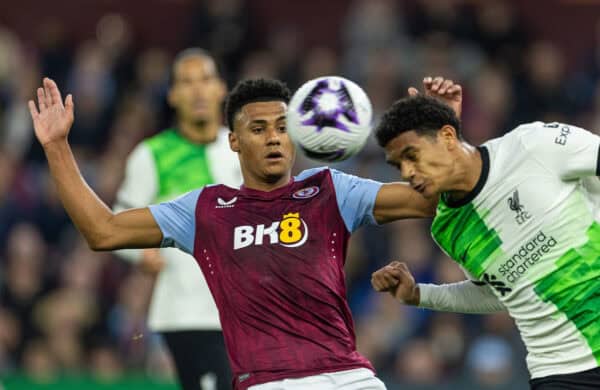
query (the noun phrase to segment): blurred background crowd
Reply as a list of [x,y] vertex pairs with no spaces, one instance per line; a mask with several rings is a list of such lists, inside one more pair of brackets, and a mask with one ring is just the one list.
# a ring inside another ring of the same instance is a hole
[[[519,123],[537,120],[569,122],[594,131],[600,129],[600,3],[582,0],[517,1],[355,0],[280,2],[265,0],[150,0],[142,2],[89,1],[84,4],[59,0],[45,5],[27,0],[0,4],[0,379],[0,388],[36,388],[86,378],[88,385],[131,382],[123,388],[173,388],[173,366],[160,338],[148,332],[145,322],[153,278],[110,254],[91,252],[71,225],[53,190],[41,148],[36,144],[26,104],[45,74],[55,79],[62,89],[75,95],[76,118],[70,139],[85,177],[106,203],[112,203],[122,176],[126,156],[140,140],[168,126],[172,118],[165,101],[170,63],[175,53],[189,46],[201,46],[216,56],[230,88],[242,78],[260,76],[282,78],[292,89],[309,79],[330,73],[352,78],[367,90],[378,116],[411,85],[419,86],[424,75],[442,75],[463,85],[465,95],[463,121],[466,139],[474,145],[503,134]],[[526,353],[510,318],[504,314],[482,316],[439,313],[403,307],[384,295],[378,295],[370,289],[370,273],[393,258],[407,262],[419,281],[445,283],[465,279],[460,270],[435,247],[428,233],[429,221],[406,221],[358,232],[351,241],[347,267],[349,297],[355,320],[359,350],[373,362],[389,389],[527,389]],[[335,167],[348,172],[384,181],[398,180],[398,173],[385,165],[381,150],[371,141],[359,156]],[[300,157],[295,172],[315,164]]]

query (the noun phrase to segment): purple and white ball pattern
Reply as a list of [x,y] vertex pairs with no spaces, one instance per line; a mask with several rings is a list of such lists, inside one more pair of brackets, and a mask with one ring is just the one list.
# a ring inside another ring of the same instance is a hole
[[330,76],[312,80],[304,84],[294,95],[288,108],[288,132],[292,139],[309,158],[329,162],[345,160],[360,150],[366,141],[371,130],[372,111],[370,102],[367,96],[361,88],[350,80],[334,76]]
[[329,127],[348,132],[350,131],[346,125],[340,120],[340,116],[344,117],[349,121],[358,125],[359,123],[352,99],[343,81],[339,83],[339,88],[334,89],[329,86],[328,80],[323,79],[318,82],[312,90],[306,97],[299,109],[301,115],[311,113],[310,117],[301,123],[305,126],[316,125],[316,131],[320,132],[325,127]]

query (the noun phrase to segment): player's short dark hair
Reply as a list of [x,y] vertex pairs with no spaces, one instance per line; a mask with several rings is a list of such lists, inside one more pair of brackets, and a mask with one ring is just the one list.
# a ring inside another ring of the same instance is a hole
[[449,125],[455,128],[458,138],[462,139],[460,127],[460,121],[452,108],[435,98],[421,95],[403,98],[395,102],[384,114],[380,122],[375,130],[375,136],[380,146],[384,147],[392,140],[402,133],[413,130],[420,135],[427,135],[434,136],[444,125]]
[[176,54],[171,67],[169,77],[168,83],[169,87],[173,86],[175,82],[175,71],[178,65],[183,61],[189,58],[193,57],[197,57],[205,59],[213,62],[215,67],[215,72],[218,78],[219,76],[220,78],[219,65],[214,57],[207,51],[201,48],[196,47],[192,47],[183,50]]
[[228,95],[225,104],[225,110],[227,123],[231,131],[233,131],[234,119],[236,114],[247,104],[255,102],[276,101],[281,101],[287,104],[291,97],[291,92],[285,83],[278,80],[272,79],[257,78],[244,80],[238,83]]

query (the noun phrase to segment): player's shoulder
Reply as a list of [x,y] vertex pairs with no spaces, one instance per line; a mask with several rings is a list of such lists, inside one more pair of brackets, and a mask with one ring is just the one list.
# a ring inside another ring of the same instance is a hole
[[329,176],[334,180],[355,178],[355,176],[327,166],[322,166],[324,167],[319,167],[307,169],[301,172],[294,177],[295,181],[301,181],[318,175]]
[[526,144],[533,144],[537,142],[538,138],[544,134],[549,124],[539,121],[521,124],[506,133],[503,136],[486,141],[483,145],[489,149],[494,150],[502,149],[506,148],[513,151],[522,146],[526,146]]
[[326,167],[319,167],[307,169],[302,171],[297,175],[293,178],[295,182],[303,181],[316,176],[317,175],[321,175],[330,173],[332,170],[331,168],[324,166]]
[[546,150],[549,146],[561,145],[565,144],[571,133],[583,134],[588,132],[583,129],[573,125],[557,122],[544,122],[538,121],[520,125],[514,131],[514,136],[525,150],[532,151]]
[[226,193],[235,193],[237,194],[240,190],[239,188],[231,187],[227,185],[223,184],[208,184],[200,188],[202,194],[207,193],[205,194],[212,193],[217,193],[217,194],[221,193],[225,194]]
[[222,199],[230,199],[235,198],[240,194],[240,189],[232,187],[222,184],[209,184],[201,188],[199,194],[199,199],[210,202],[213,200]]
[[307,169],[295,177],[295,182],[306,182],[311,181],[313,185],[325,184],[325,181],[329,182],[338,193],[342,193],[356,188],[375,187],[379,187],[382,183],[371,179],[367,179],[332,168],[326,167],[319,167],[317,168]]
[[205,208],[207,207],[211,209],[216,208],[218,209],[223,208],[231,208],[236,202],[240,194],[240,190],[223,184],[210,184],[199,189],[197,199],[198,206]]
[[531,140],[533,141],[541,135],[547,134],[549,131],[549,129],[557,128],[565,125],[557,122],[548,123],[540,121],[533,122],[521,124],[506,135],[508,135],[522,139],[532,138]]
[[184,193],[170,200],[161,202],[159,205],[165,205],[168,207],[175,207],[191,211],[195,209],[197,204],[204,193],[206,188],[202,187]]
[[293,177],[295,182],[303,182],[312,181],[316,182],[330,179],[333,183],[334,187],[338,187],[344,183],[352,181],[356,177],[347,173],[325,166],[319,167],[307,169],[301,172],[297,176]]

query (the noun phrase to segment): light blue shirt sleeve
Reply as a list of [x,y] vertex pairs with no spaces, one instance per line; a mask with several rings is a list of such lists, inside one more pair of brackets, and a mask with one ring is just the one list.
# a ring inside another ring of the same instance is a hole
[[163,237],[161,247],[176,247],[190,254],[193,254],[195,234],[195,213],[197,202],[202,190],[198,189],[187,193],[171,201],[149,206],[151,213],[162,231]]
[[373,212],[376,198],[382,183],[369,179],[365,179],[351,175],[332,169],[330,169],[335,189],[338,207],[347,228],[349,232],[353,232],[363,225],[377,225]]
[[315,167],[317,168],[312,168],[304,170],[298,174],[295,178],[296,181],[300,181],[305,179],[327,169],[330,169],[327,167]]

